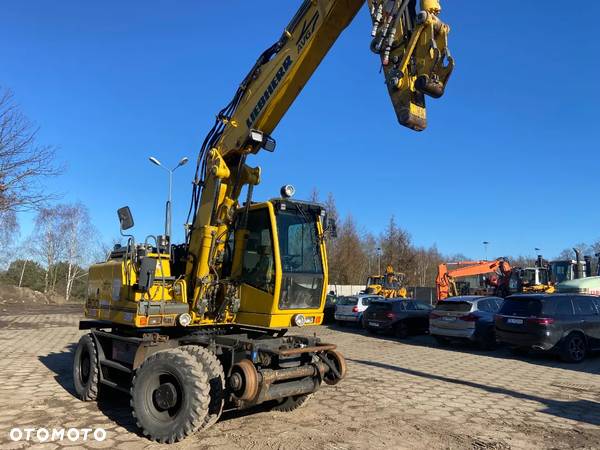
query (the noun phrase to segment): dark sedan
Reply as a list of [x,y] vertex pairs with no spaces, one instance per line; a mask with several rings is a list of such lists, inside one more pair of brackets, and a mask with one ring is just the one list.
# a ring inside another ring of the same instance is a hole
[[391,333],[400,338],[406,337],[410,334],[424,334],[428,332],[429,324],[429,314],[433,308],[429,305],[412,299],[401,299],[389,299],[376,301],[372,301],[366,310],[363,315],[363,327],[369,332],[384,332]]

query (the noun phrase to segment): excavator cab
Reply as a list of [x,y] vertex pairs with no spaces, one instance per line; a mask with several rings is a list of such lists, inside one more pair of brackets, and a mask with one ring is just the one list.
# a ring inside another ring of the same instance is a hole
[[324,239],[325,208],[319,204],[286,199],[275,199],[267,202],[253,204],[247,209],[239,209],[237,221],[246,225],[235,229],[242,230],[243,239],[235,239],[232,250],[234,265],[232,272],[240,284],[240,306],[236,316],[237,323],[269,327],[283,327],[322,324],[322,312],[327,286],[326,261]]

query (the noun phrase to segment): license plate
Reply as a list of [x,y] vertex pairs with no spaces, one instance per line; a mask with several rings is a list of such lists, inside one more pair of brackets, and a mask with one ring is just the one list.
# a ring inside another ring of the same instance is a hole
[[507,318],[507,323],[512,324],[522,324],[524,323],[523,319],[509,318]]
[[371,326],[375,327],[379,327],[379,323],[375,322],[368,322],[368,325]]
[[450,322],[456,321],[456,317],[450,316],[444,316],[440,319],[443,321]]

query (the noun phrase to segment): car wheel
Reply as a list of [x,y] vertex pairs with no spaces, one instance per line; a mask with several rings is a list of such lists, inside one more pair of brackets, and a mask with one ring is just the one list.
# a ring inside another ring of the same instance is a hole
[[493,329],[491,329],[481,335],[477,343],[480,349],[485,350],[492,350],[496,348],[495,334]]
[[408,327],[406,323],[402,321],[398,323],[393,327],[393,332],[395,337],[402,339],[406,338],[408,335]]
[[512,354],[516,356],[524,356],[528,355],[529,351],[529,349],[524,347],[510,347],[510,349],[509,349],[511,353]]
[[443,336],[441,336],[435,335],[434,338],[435,339],[437,344],[441,346],[445,346],[449,345],[450,341],[449,339]]
[[567,362],[576,363],[582,362],[585,358],[587,353],[587,344],[585,338],[582,334],[578,333],[571,333],[563,342],[561,351],[560,355],[563,360]]

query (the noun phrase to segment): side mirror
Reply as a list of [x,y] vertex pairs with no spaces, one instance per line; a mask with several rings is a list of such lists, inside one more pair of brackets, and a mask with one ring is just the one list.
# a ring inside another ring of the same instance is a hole
[[117,212],[120,224],[120,227],[122,231],[130,229],[134,226],[134,222],[129,206],[124,206],[126,207],[119,208]]
[[337,225],[335,219],[329,218],[327,220],[327,230],[332,238],[337,238]]

